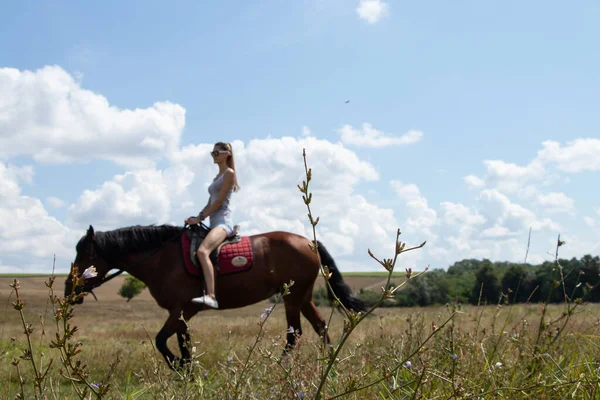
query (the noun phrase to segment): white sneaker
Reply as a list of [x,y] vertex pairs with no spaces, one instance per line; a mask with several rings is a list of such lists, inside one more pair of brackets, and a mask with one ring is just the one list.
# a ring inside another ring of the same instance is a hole
[[192,299],[192,303],[206,304],[206,305],[215,309],[218,309],[218,301],[210,296],[200,296],[202,297],[197,297]]

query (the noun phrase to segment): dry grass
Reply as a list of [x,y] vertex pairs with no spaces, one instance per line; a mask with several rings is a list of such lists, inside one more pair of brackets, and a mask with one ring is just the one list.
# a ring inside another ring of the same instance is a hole
[[[403,309],[393,308],[378,309],[375,315],[355,329],[329,378],[324,397],[330,398],[353,387],[359,387],[383,378],[381,382],[344,398],[475,398],[561,398],[572,395],[576,398],[598,398],[600,367],[600,304],[582,304],[562,334],[553,344],[554,327],[550,325],[544,333],[539,351],[534,346],[543,305],[465,307],[424,346],[421,342],[456,311],[449,307]],[[116,367],[109,398],[137,398],[132,395],[139,392],[142,398],[225,398],[243,368],[242,364],[259,330],[260,314],[272,304],[265,302],[236,310],[208,311],[199,314],[190,321],[193,345],[196,349],[193,381],[187,381],[167,368],[152,343],[168,314],[155,304],[146,291],[128,303],[116,294],[121,282],[116,279],[96,291],[99,302],[88,296],[84,304],[75,308],[76,317],[70,321],[80,328],[75,337],[84,344],[81,358],[88,364],[92,379],[101,380],[109,371],[109,364],[119,355],[121,361]],[[318,338],[306,320],[302,320],[304,333],[298,350],[285,365],[278,360],[285,341],[286,326],[283,307],[276,307],[264,326],[264,336],[250,360],[255,364],[246,369],[244,382],[239,385],[241,398],[310,398],[324,365],[316,359],[322,355]],[[10,304],[10,278],[0,278],[0,300],[4,306],[0,318],[0,399],[12,398],[20,391],[15,367],[9,363],[21,354],[25,338],[18,314]],[[21,278],[21,295],[26,304],[24,310],[27,321],[34,324],[33,340],[34,354],[43,353],[44,364],[59,355],[46,345],[54,335],[53,324],[49,322],[53,313],[43,278]],[[49,376],[53,391],[60,398],[74,398],[69,384],[54,371]],[[334,342],[341,336],[343,319],[335,312],[329,329]],[[564,307],[549,305],[547,321],[559,319]],[[360,276],[356,281],[348,280],[355,289],[374,284]],[[403,361],[414,349],[420,349],[410,360],[410,369]],[[332,310],[323,306],[321,313],[328,319]],[[174,351],[178,347],[173,336],[168,344]],[[40,327],[40,318],[45,319],[45,337]],[[56,289],[62,289],[62,281],[56,281]]]

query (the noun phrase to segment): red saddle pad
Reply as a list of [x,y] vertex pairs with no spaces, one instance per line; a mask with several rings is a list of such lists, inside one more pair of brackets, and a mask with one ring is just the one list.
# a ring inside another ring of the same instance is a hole
[[[253,253],[251,243],[249,237],[243,236],[240,242],[232,244],[226,244],[222,246],[219,252],[217,260],[218,265],[214,265],[217,275],[225,275],[248,270],[253,264]],[[182,247],[184,262],[187,270],[191,275],[200,276],[202,273],[200,268],[196,267],[190,258],[190,239],[187,234],[183,232],[181,238]]]

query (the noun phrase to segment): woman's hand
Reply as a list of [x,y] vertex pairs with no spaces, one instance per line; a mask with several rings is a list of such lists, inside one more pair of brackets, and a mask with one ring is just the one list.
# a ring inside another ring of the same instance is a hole
[[186,224],[191,225],[199,224],[200,222],[206,218],[203,212],[199,212],[201,213],[196,217],[188,217],[185,221]]
[[189,225],[194,225],[200,223],[201,219],[197,217],[188,217],[187,219],[186,217],[185,223]]

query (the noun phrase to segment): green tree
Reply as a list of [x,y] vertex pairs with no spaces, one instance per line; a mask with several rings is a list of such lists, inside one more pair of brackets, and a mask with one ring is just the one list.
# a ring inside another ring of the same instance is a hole
[[396,292],[396,301],[398,305],[403,307],[426,306],[432,304],[431,297],[433,290],[429,282],[424,279],[411,279],[403,289]]
[[593,257],[588,254],[581,259],[581,269],[582,277],[581,275],[582,288],[584,295],[584,301],[600,302],[600,256]]
[[141,293],[146,286],[143,282],[132,276],[127,276],[123,284],[119,290],[118,294],[123,297],[127,299],[127,303],[134,297]]
[[502,289],[503,293],[508,294],[510,302],[519,302],[526,301],[528,293],[526,293],[525,286],[527,273],[524,267],[518,264],[512,264],[506,271],[502,279]]
[[446,276],[446,278],[449,290],[447,296],[450,301],[454,301],[464,303],[469,301],[471,296],[473,285],[475,285],[475,272],[480,268],[482,261],[474,259],[466,259],[455,263],[449,267]]
[[482,263],[482,267],[477,271],[475,279],[475,284],[472,289],[471,298],[471,302],[476,305],[479,301],[483,304],[496,304],[499,300],[501,289],[499,281],[494,271],[493,264],[488,260],[484,260]]

